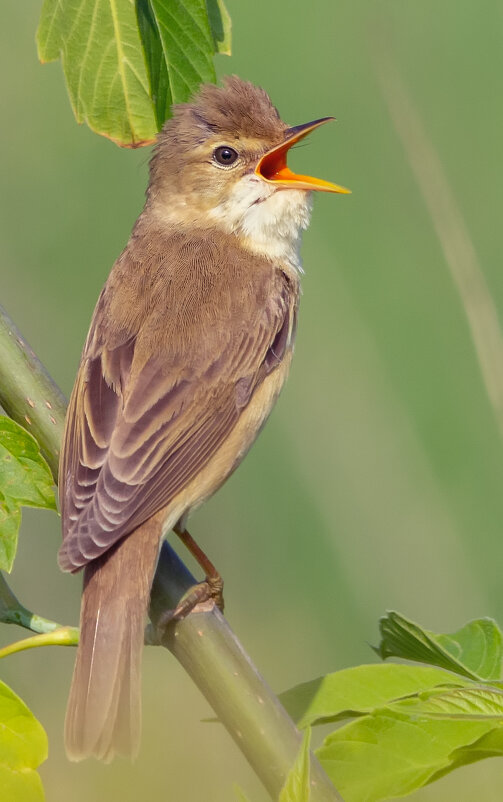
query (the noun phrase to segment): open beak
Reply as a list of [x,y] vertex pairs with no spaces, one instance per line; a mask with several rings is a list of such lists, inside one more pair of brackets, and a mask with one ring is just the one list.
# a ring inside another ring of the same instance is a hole
[[287,166],[287,153],[290,148],[309,134],[313,130],[335,118],[327,117],[290,128],[285,131],[285,141],[267,152],[258,163],[254,172],[264,180],[275,185],[295,189],[313,190],[336,193],[350,194],[350,190],[346,188],[324,180],[309,176],[294,173]]

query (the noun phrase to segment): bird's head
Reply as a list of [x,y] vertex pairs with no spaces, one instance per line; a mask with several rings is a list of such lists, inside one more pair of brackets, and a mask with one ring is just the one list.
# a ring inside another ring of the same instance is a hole
[[263,240],[269,249],[272,238],[298,239],[300,230],[306,227],[309,220],[311,191],[349,193],[345,188],[318,178],[294,173],[287,166],[288,150],[315,129],[333,118],[328,117],[291,128],[285,124],[265,91],[232,75],[221,88],[209,84],[203,86],[193,102],[174,106],[172,119],[168,120],[160,133],[151,164],[151,175],[147,202],[163,217],[179,224],[216,227],[236,234],[245,240],[259,243]]

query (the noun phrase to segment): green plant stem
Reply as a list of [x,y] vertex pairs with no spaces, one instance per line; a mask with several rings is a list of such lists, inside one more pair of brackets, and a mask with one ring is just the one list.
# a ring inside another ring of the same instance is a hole
[[6,581],[2,573],[0,571],[0,623],[16,624],[39,634],[46,634],[60,628],[60,624],[42,617],[33,613],[22,605],[13,593]]
[[0,404],[9,416],[33,434],[37,440],[57,483],[59,452],[67,403],[65,397],[47,372],[4,309],[0,305]]
[[57,627],[48,632],[20,640],[0,649],[0,659],[4,658],[13,654],[24,650],[46,646],[74,646],[78,644],[79,638],[79,629],[76,627],[70,627]]
[[[161,638],[161,643],[172,652],[195,682],[264,784],[273,799],[277,798],[302,743],[302,736],[285,710],[247,655],[218,608],[214,604],[211,610],[193,613],[175,626],[168,626]],[[152,588],[150,616],[154,628],[164,610],[173,609],[177,601],[194,583],[194,578],[172,550],[164,542],[161,552],[162,571],[157,572]],[[310,778],[311,782],[311,802],[341,800],[316,758],[311,754]]]
[[[301,736],[295,725],[256,669],[219,611],[214,609],[191,614],[184,620],[168,627],[160,642],[171,651],[189,673],[256,772],[273,799],[277,798],[301,745]],[[58,456],[66,406],[63,395],[7,315],[0,306],[0,402],[8,414],[30,430],[39,441],[56,479]],[[156,625],[162,612],[172,608],[195,580],[170,546],[164,542],[152,590],[150,641],[156,642]],[[311,802],[341,802],[341,798],[313,754],[311,760]]]

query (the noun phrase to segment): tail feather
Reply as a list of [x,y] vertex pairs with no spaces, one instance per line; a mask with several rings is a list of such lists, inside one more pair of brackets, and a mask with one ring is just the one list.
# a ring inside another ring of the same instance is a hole
[[67,709],[65,725],[65,743],[68,756],[71,760],[79,761],[92,755],[107,762],[117,754],[134,758],[138,753],[141,730],[141,663],[145,620],[160,538],[160,526],[151,519],[85,567],[80,626],[80,639]]

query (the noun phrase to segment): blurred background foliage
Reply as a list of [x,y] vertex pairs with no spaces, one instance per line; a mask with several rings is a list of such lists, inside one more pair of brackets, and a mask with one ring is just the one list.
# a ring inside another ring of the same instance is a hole
[[[318,196],[304,247],[305,277],[296,357],[289,383],[265,431],[239,471],[195,517],[192,526],[225,577],[228,620],[275,691],[334,669],[374,660],[368,643],[377,643],[377,620],[386,608],[397,609],[431,629],[449,632],[475,616],[490,615],[503,622],[503,491],[503,444],[480,368],[463,305],[387,105],[395,90],[380,77],[383,63],[400,78],[442,166],[463,218],[496,310],[503,309],[501,137],[502,124],[503,6],[493,0],[379,0],[321,0],[280,2],[226,0],[233,20],[233,57],[217,57],[218,75],[234,73],[265,87],[290,125],[333,113],[339,119],[293,153],[293,167],[351,187],[352,197]],[[123,151],[74,123],[59,65],[39,66],[34,41],[40,2],[3,3],[0,48],[2,124],[0,128],[0,272],[3,303],[64,391],[69,394],[95,299],[142,206],[149,151]],[[1,675],[34,711],[49,732],[50,758],[41,771],[50,802],[154,799],[231,801],[234,780],[257,802],[267,798],[236,748],[218,724],[199,723],[212,712],[166,650],[146,649],[144,665],[144,732],[140,758],[134,763],[70,765],[64,757],[62,729],[74,651],[49,649],[15,655],[1,664]],[[80,580],[58,572],[55,559],[61,533],[55,515],[26,510],[11,586],[26,606],[66,624],[78,621]],[[503,790],[503,761],[493,760],[469,767],[414,795],[415,802],[497,802]],[[12,641],[16,633],[4,626],[0,642]],[[503,367],[495,357],[488,368],[496,376]]]

